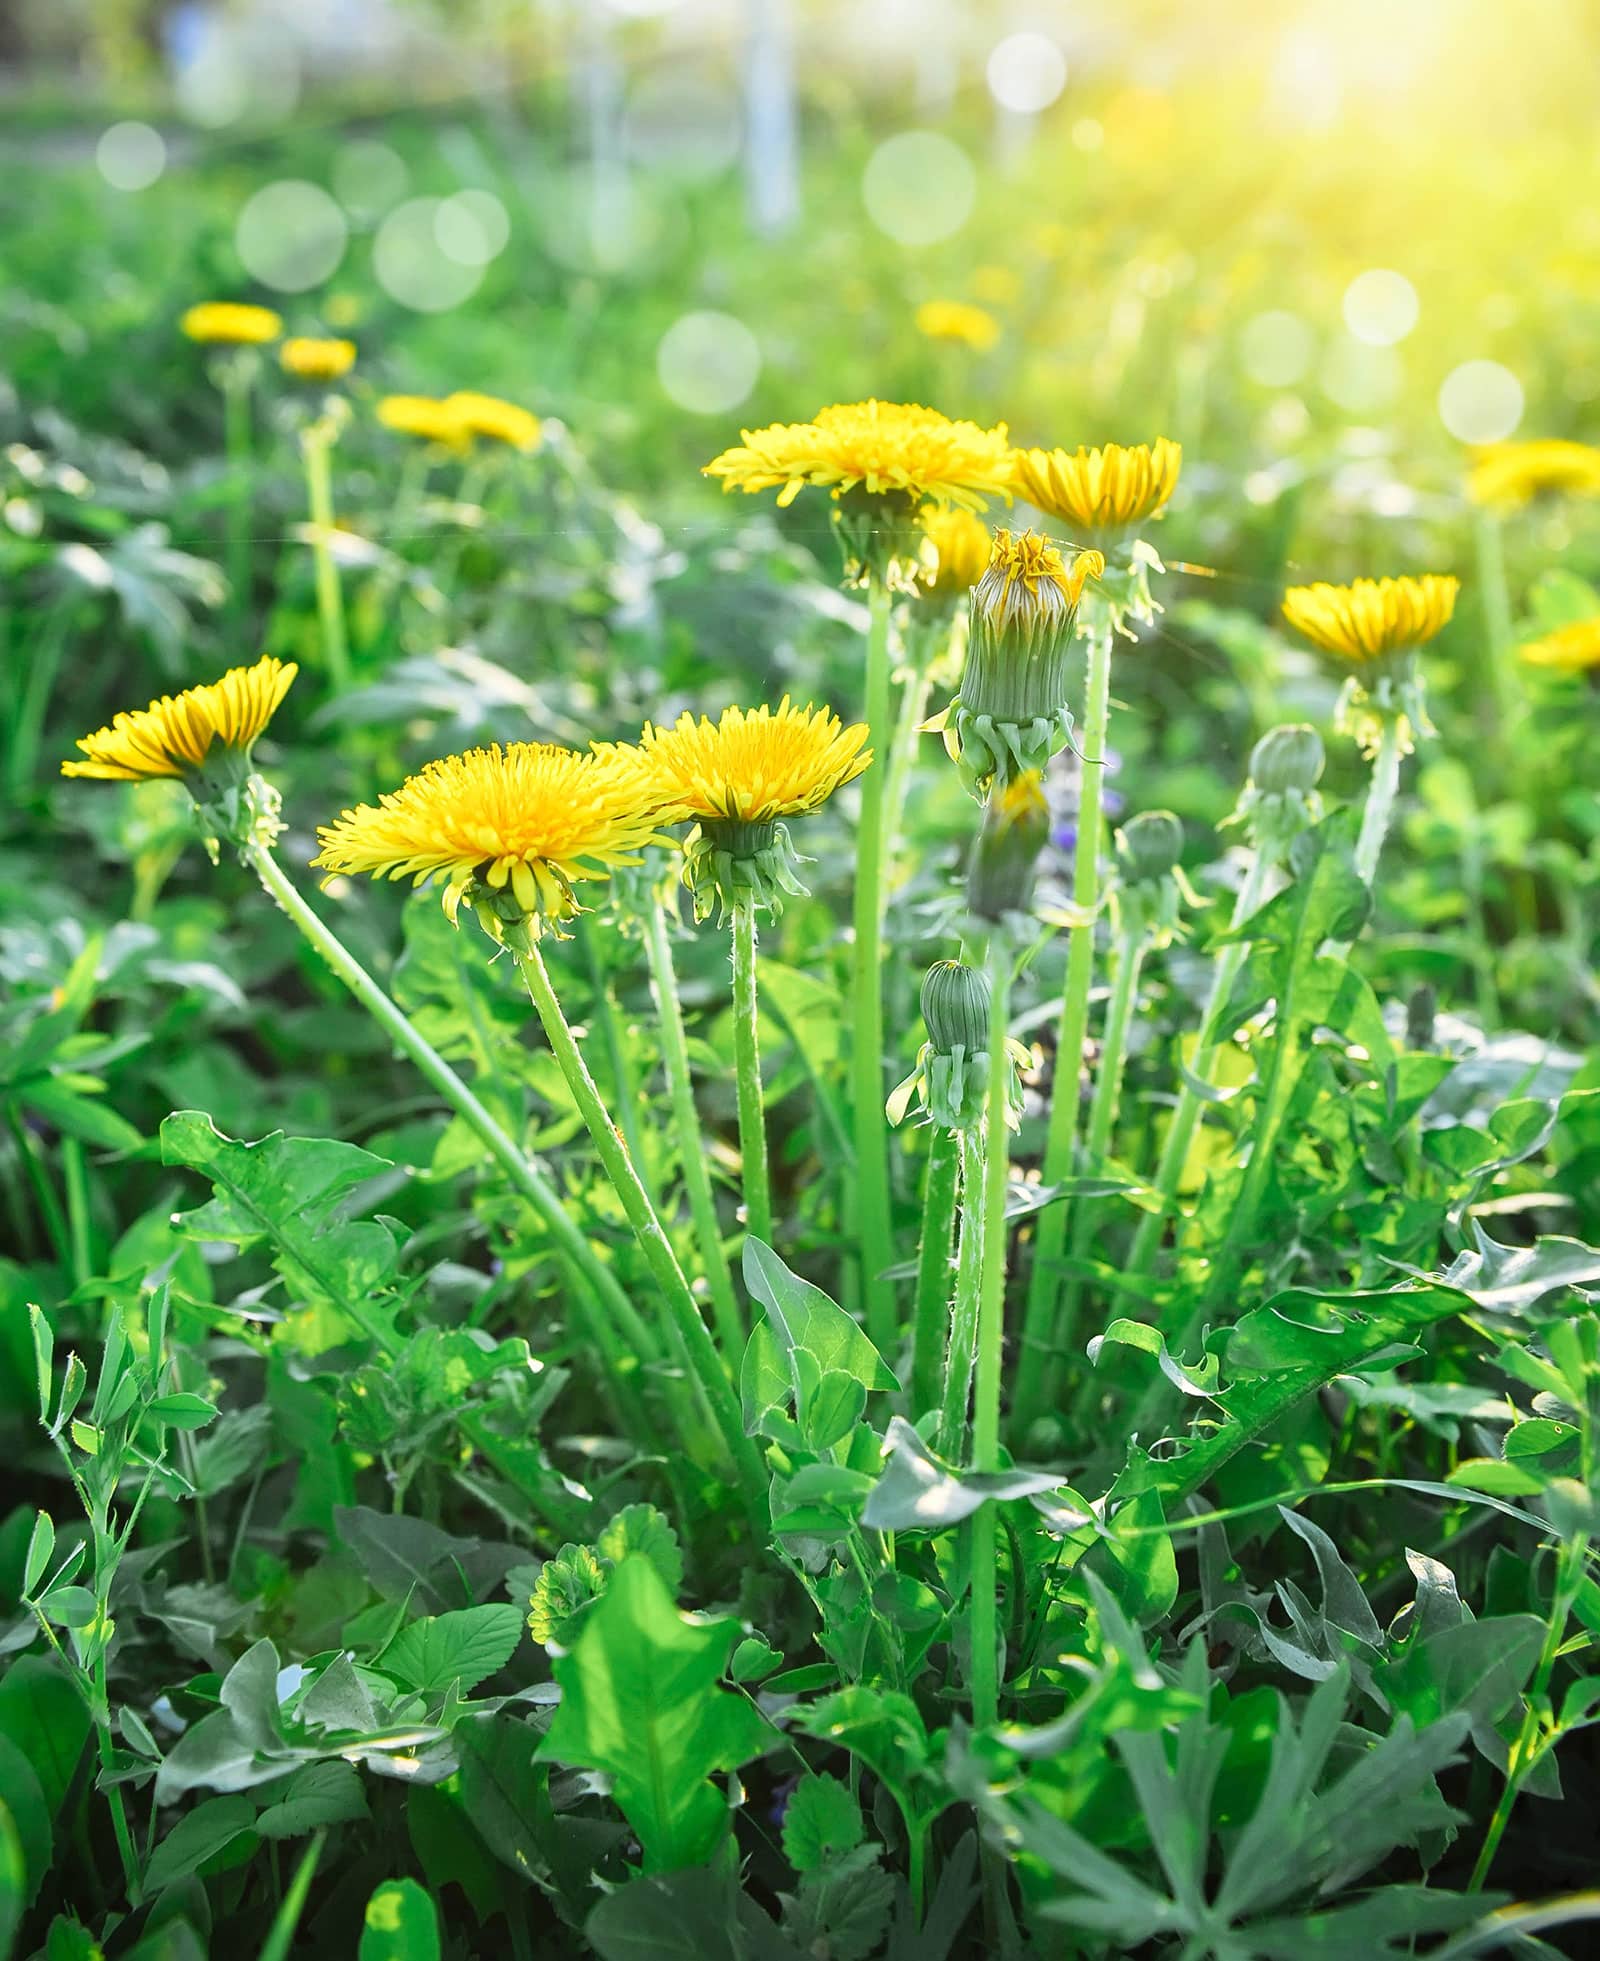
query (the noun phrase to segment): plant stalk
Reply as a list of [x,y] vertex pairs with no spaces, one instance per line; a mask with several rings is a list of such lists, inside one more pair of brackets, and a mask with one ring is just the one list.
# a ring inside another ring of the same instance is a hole
[[939,1454],[954,1463],[965,1462],[972,1381],[977,1343],[983,1257],[983,1201],[985,1153],[981,1132],[976,1126],[960,1134],[960,1222],[955,1289],[949,1312],[942,1409],[938,1438]]
[[756,977],[756,930],[753,894],[747,891],[736,897],[732,918],[733,1008],[737,1098],[743,1189],[748,1233],[769,1245],[773,1244],[772,1211],[758,1032],[758,1003]]
[[229,476],[226,516],[226,566],[229,588],[229,617],[236,635],[242,633],[249,614],[251,558],[252,384],[250,369],[237,359],[223,363],[220,385],[224,401],[225,451]]
[[329,684],[335,694],[347,691],[351,679],[347,631],[340,577],[330,541],[335,522],[331,482],[332,435],[323,420],[309,425],[301,435],[311,526],[316,595]]
[[1401,758],[1400,717],[1392,713],[1384,717],[1378,750],[1373,760],[1371,781],[1355,851],[1355,869],[1369,888],[1373,885],[1390,824],[1399,785]]
[[914,1310],[910,1405],[914,1416],[935,1408],[939,1400],[942,1361],[949,1334],[952,1286],[951,1248],[960,1168],[960,1139],[942,1125],[934,1125],[930,1136]]

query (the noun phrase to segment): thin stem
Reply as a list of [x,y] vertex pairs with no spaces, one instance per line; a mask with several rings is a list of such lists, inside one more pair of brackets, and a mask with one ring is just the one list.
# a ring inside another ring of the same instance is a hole
[[955,1291],[950,1310],[943,1397],[938,1442],[939,1451],[949,1462],[965,1462],[966,1438],[979,1319],[979,1301],[982,1283],[984,1148],[981,1132],[975,1127],[960,1133],[960,1226]]
[[[1000,1397],[1006,1267],[1005,1205],[1008,1177],[1007,1091],[1010,1065],[1006,1045],[1012,964],[1009,952],[997,934],[990,951],[989,1073],[985,1109],[985,1158],[983,1192],[983,1240],[973,1420],[973,1461],[979,1472],[1000,1469]],[[998,1718],[998,1588],[995,1503],[981,1505],[972,1520],[971,1654],[973,1719],[975,1727],[990,1727]]]
[[891,862],[900,836],[905,802],[917,745],[919,727],[925,718],[935,660],[934,643],[942,652],[958,628],[953,625],[934,642],[932,629],[924,627],[912,643],[914,654],[926,655],[909,668],[904,679],[888,760],[888,775],[884,793],[884,830]]
[[662,1053],[683,1179],[719,1332],[730,1355],[742,1355],[746,1339],[741,1311],[723,1250],[721,1229],[695,1100],[685,1030],[665,911],[659,897],[653,897],[644,918],[646,951],[660,1029]]
[[229,617],[236,631],[242,627],[249,611],[251,556],[250,551],[252,444],[251,370],[236,358],[225,363],[220,384],[224,400],[225,447],[229,477],[226,513],[226,565],[229,587]]
[[[131,1907],[139,1904],[142,1887],[142,1875],[127,1817],[122,1790],[117,1784],[108,1781],[104,1787]],[[102,1772],[108,1780],[115,1775],[115,1747],[111,1732],[108,1694],[106,1641],[102,1634],[93,1674],[93,1713]],[[104,1624],[111,1575],[107,1573],[97,1604],[99,1621]]]
[[[1071,1177],[1076,1154],[1080,1099],[1079,1079],[1086,1038],[1094,955],[1095,914],[1098,907],[1103,795],[1109,721],[1109,682],[1114,631],[1109,616],[1100,608],[1086,633],[1087,670],[1081,787],[1074,857],[1073,902],[1084,918],[1069,931],[1067,966],[1052,1099],[1042,1175],[1046,1186]],[[1069,1202],[1060,1199],[1039,1215],[1023,1334],[1028,1365],[1022,1372],[1023,1389],[1018,1415],[1024,1425],[1053,1397],[1060,1361],[1055,1323],[1069,1212]]]
[[335,523],[331,483],[332,433],[322,420],[309,425],[301,434],[310,516],[317,602],[329,683],[335,693],[346,691],[351,680],[348,641],[340,579],[330,540]]
[[68,637],[69,622],[65,609],[59,608],[48,614],[32,642],[32,659],[25,662],[25,678],[10,737],[7,774],[8,791],[13,802],[20,801],[32,780],[62,656]]
[[[1142,1217],[1125,1268],[1131,1278],[1149,1273],[1168,1217],[1174,1206],[1195,1133],[1203,1112],[1203,1098],[1195,1087],[1185,1080],[1166,1135],[1154,1182],[1161,1206]],[[1218,951],[1199,1027],[1191,1072],[1196,1082],[1210,1086],[1222,1052],[1216,1031],[1248,952],[1248,942],[1235,940]],[[1229,929],[1236,933],[1259,907],[1278,856],[1277,849],[1263,842],[1256,850],[1236,900]]]
[[581,940],[590,977],[600,1035],[604,1043],[613,1099],[627,1147],[654,1206],[660,1210],[660,1198],[645,1150],[638,1119],[640,1096],[627,1055],[621,1026],[594,920],[588,918],[578,923],[578,936]]
[[1493,688],[1484,705],[1493,712],[1489,728],[1502,744],[1526,705],[1516,665],[1511,604],[1504,559],[1502,520],[1498,512],[1486,507],[1478,512],[1475,525],[1476,574]]
[[913,1325],[913,1350],[911,1376],[911,1406],[914,1415],[933,1409],[939,1400],[942,1357],[949,1337],[952,1285],[951,1247],[960,1167],[959,1137],[940,1124],[932,1128],[928,1154]]
[[737,1098],[743,1186],[747,1227],[749,1235],[771,1245],[773,1225],[758,1033],[758,1007],[756,977],[756,931],[753,895],[747,892],[736,898],[732,921],[733,998]]
[[[1102,1036],[1102,1043],[1086,1138],[1086,1160],[1092,1174],[1097,1174],[1111,1154],[1127,1057],[1127,1042],[1148,940],[1141,934],[1127,934],[1122,938]],[[1082,1275],[1069,1275],[1054,1336],[1061,1349],[1072,1350],[1083,1291]],[[1097,1217],[1093,1209],[1083,1204],[1075,1215],[1070,1245],[1075,1263],[1084,1260],[1092,1244]]]
[[890,732],[890,592],[884,580],[874,578],[869,588],[870,623],[868,636],[865,711],[870,745],[879,762],[861,778],[861,806],[853,915],[854,953],[851,994],[852,1090],[862,1288],[868,1333],[881,1353],[891,1353],[897,1338],[894,1286],[885,1276],[894,1256],[883,1060],[884,1030],[882,987],[884,881],[888,839],[884,823],[886,769],[882,760]]
[[530,940],[513,954],[552,1050],[588,1128],[602,1164],[615,1189],[687,1351],[697,1379],[738,1474],[742,1497],[758,1537],[766,1531],[766,1479],[759,1454],[744,1429],[739,1402],[664,1230],[633,1165],[621,1135],[604,1104],[561,1009],[537,945]]
[[249,849],[248,861],[268,893],[349,990],[475,1134],[511,1184],[530,1205],[549,1234],[558,1255],[587,1283],[587,1299],[597,1306],[588,1330],[604,1360],[614,1357],[625,1371],[624,1350],[630,1348],[641,1363],[659,1359],[661,1351],[655,1336],[613,1274],[599,1259],[557,1194],[471,1090],[425,1039],[310,907],[269,852],[258,846]]
[[1399,784],[1401,757],[1400,716],[1390,713],[1384,719],[1377,752],[1373,760],[1372,776],[1355,852],[1355,868],[1369,888],[1374,882],[1391,819]]

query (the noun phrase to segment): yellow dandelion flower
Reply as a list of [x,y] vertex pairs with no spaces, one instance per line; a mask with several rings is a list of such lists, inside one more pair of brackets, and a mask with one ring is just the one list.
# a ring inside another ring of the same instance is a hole
[[1109,537],[1161,514],[1176,488],[1181,466],[1181,446],[1163,437],[1151,445],[1047,450],[1036,448],[1014,452],[1013,490],[1024,500],[1088,537]]
[[486,927],[499,939],[505,925],[524,918],[536,934],[542,921],[556,929],[581,908],[574,887],[608,878],[615,869],[636,864],[644,846],[662,839],[659,826],[676,814],[638,751],[618,746],[585,753],[550,744],[517,743],[482,748],[434,761],[374,805],[358,805],[318,832],[320,853],[312,862],[326,873],[412,879],[418,885],[442,875],[444,911],[454,923],[463,897],[469,897]]
[[355,363],[357,352],[354,342],[347,339],[300,336],[287,339],[280,349],[280,363],[284,371],[298,378],[316,381],[334,381],[346,375]]
[[929,339],[957,342],[981,352],[992,348],[1000,337],[999,321],[982,307],[960,301],[934,300],[918,306],[914,319],[917,330]]
[[1543,491],[1581,496],[1600,496],[1600,448],[1573,441],[1548,439],[1490,445],[1476,452],[1467,478],[1467,495],[1476,504],[1510,509],[1522,507]]
[[808,484],[828,488],[836,499],[857,488],[871,494],[982,510],[990,494],[1010,499],[1010,451],[1004,424],[986,430],[969,421],[952,420],[929,408],[872,400],[824,408],[811,423],[782,425],[743,432],[743,445],[725,451],[705,467],[704,474],[721,479],[725,490],[752,492],[777,488],[779,506],[788,506]]
[[187,338],[202,343],[258,345],[269,343],[281,336],[283,325],[280,315],[268,308],[248,303],[206,302],[191,307],[181,316],[180,329]]
[[970,511],[960,507],[932,508],[921,514],[921,527],[924,534],[919,585],[931,598],[947,600],[961,598],[978,582],[987,568],[994,544],[987,526]]
[[1069,617],[1078,604],[1087,578],[1104,574],[1105,556],[1096,549],[1075,553],[1070,569],[1058,547],[1033,530],[1016,534],[1002,528],[995,536],[992,554],[979,585],[977,604],[996,633],[1027,623],[1042,612],[1056,620]]
[[1359,665],[1420,646],[1440,632],[1452,617],[1460,582],[1452,576],[1428,575],[1421,577],[1360,579],[1345,587],[1322,583],[1288,589],[1281,608],[1286,622],[1320,649]]
[[377,419],[387,429],[457,450],[470,448],[471,432],[459,413],[448,402],[429,397],[409,395],[390,395],[381,399],[377,407]]
[[1562,672],[1575,674],[1600,667],[1600,616],[1568,623],[1522,645],[1518,650],[1520,658],[1531,665]]
[[77,741],[84,758],[63,761],[62,775],[128,782],[160,777],[184,779],[204,770],[218,747],[248,763],[250,751],[281,703],[297,672],[297,665],[265,656],[253,666],[232,669],[214,683],[199,685],[174,696],[160,697],[142,711],[118,713],[111,724]]
[[517,405],[489,395],[459,390],[446,398],[444,406],[454,412],[462,424],[471,434],[498,441],[523,452],[530,452],[538,448],[542,439],[542,426],[538,417]]
[[838,789],[862,774],[872,761],[866,724],[844,727],[829,709],[795,708],[786,695],[775,712],[765,705],[750,711],[730,706],[715,723],[687,712],[670,728],[645,727],[640,742],[666,798],[686,814],[709,823],[765,824],[814,811]]

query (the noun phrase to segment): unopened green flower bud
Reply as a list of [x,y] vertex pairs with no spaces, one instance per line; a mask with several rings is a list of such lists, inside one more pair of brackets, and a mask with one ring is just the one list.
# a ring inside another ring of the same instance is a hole
[[1031,903],[1037,860],[1049,834],[1049,814],[1039,771],[1027,771],[995,790],[987,805],[968,871],[967,900],[970,911],[979,918],[999,923],[1008,913],[1026,913]]
[[1067,703],[1070,657],[1079,602],[1086,578],[1104,568],[1100,553],[1079,553],[1069,567],[1058,549],[1032,531],[1015,537],[1004,529],[997,534],[989,566],[971,593],[966,661],[959,691],[947,715],[952,749],[964,782],[974,796],[985,795],[991,783],[1041,769],[1071,736],[1072,718]]
[[936,962],[926,975],[921,989],[921,1009],[931,1042],[935,1049],[947,1051],[961,1045],[974,1052],[986,1049],[992,988],[987,973],[954,960]]
[[1308,724],[1282,724],[1268,731],[1256,744],[1250,757],[1249,780],[1263,793],[1278,795],[1294,792],[1303,796],[1312,790],[1321,778],[1325,763],[1324,743],[1316,729]]
[[1170,811],[1159,810],[1136,814],[1118,833],[1117,848],[1124,882],[1154,881],[1172,873],[1181,860],[1185,834],[1180,820]]

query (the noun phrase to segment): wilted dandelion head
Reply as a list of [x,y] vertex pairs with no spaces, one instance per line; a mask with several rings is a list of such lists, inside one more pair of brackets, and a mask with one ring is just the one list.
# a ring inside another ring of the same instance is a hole
[[118,714],[111,724],[77,741],[84,758],[63,761],[62,775],[122,781],[192,777],[216,760],[214,751],[225,750],[247,767],[251,749],[272,718],[297,673],[297,666],[267,655],[253,666],[231,669],[217,681],[155,700],[144,710]]
[[1600,448],[1573,441],[1548,439],[1490,445],[1476,452],[1467,478],[1467,494],[1473,503],[1490,507],[1519,508],[1543,492],[1600,497]]
[[530,452],[538,448],[542,439],[542,425],[538,417],[518,405],[489,395],[468,391],[457,391],[445,399],[444,407],[452,411],[469,434],[496,441],[523,452]]
[[1521,645],[1518,651],[1521,659],[1531,665],[1568,673],[1577,673],[1600,668],[1600,616],[1564,624],[1537,638]]
[[1177,486],[1182,460],[1181,446],[1163,437],[1151,445],[1120,446],[1115,444],[1075,450],[1032,448],[1013,452],[1013,489],[1017,495],[1046,514],[1070,526],[1081,535],[1099,541],[1115,539],[1140,524],[1161,514]]
[[1322,650],[1359,665],[1418,647],[1438,634],[1452,617],[1460,582],[1451,575],[1362,579],[1344,586],[1321,583],[1288,589],[1281,608],[1286,622]]
[[355,363],[357,352],[355,343],[345,338],[297,336],[285,340],[279,352],[280,363],[284,371],[300,379],[316,381],[331,381],[339,379],[349,372]]
[[313,864],[330,874],[366,874],[421,883],[444,876],[443,910],[454,923],[463,897],[469,897],[487,930],[500,939],[507,924],[523,919],[535,935],[543,924],[555,929],[581,909],[574,888],[582,882],[606,879],[616,867],[635,865],[644,846],[661,841],[660,825],[676,815],[638,750],[617,745],[586,753],[548,744],[514,743],[483,748],[432,762],[375,805],[353,807],[318,833],[321,849]]
[[259,345],[275,341],[282,334],[283,322],[275,311],[256,304],[228,302],[206,302],[190,307],[180,318],[180,329],[187,338],[200,343]]
[[669,729],[646,725],[640,740],[664,801],[706,824],[762,825],[816,810],[838,789],[863,773],[872,760],[866,724],[844,727],[833,711],[808,705],[797,709],[786,696],[777,708],[725,709],[717,722],[686,713]]
[[982,307],[967,302],[933,299],[918,306],[914,317],[917,330],[929,339],[961,343],[976,351],[987,351],[999,340],[1000,326],[994,316]]
[[779,506],[788,506],[808,484],[828,489],[837,499],[856,489],[872,496],[984,509],[987,496],[1009,497],[1010,449],[1004,424],[986,430],[971,421],[952,420],[926,407],[873,400],[824,408],[811,423],[776,425],[743,433],[743,445],[725,451],[705,467],[705,474],[721,479],[725,490],[757,491],[777,488]]
[[923,512],[920,519],[924,539],[919,560],[919,588],[932,598],[947,600],[962,598],[980,581],[989,562],[994,542],[986,525],[971,511],[958,506],[943,508],[935,506]]
[[381,398],[376,411],[379,422],[390,430],[459,451],[470,448],[471,430],[460,414],[448,401],[413,395],[392,395]]

